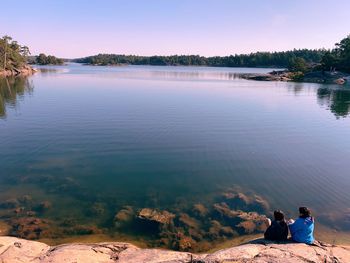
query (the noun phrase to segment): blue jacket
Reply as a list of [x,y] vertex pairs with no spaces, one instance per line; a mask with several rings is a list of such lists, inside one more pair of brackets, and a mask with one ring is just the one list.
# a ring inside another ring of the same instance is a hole
[[290,233],[291,231],[292,240],[301,243],[312,244],[314,241],[313,233],[314,229],[314,220],[311,216],[306,218],[298,218],[294,223],[289,225]]

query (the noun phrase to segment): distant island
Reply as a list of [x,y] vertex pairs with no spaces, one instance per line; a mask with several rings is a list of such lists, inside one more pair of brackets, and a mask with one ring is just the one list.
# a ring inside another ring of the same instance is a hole
[[47,55],[43,53],[41,53],[37,56],[31,57],[29,61],[27,61],[31,64],[44,65],[62,65],[64,64],[64,60],[60,58],[58,58],[52,55]]

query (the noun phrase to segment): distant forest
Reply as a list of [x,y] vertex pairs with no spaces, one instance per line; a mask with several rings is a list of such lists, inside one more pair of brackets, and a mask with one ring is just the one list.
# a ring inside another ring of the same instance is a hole
[[311,50],[307,49],[301,49],[297,50],[281,52],[260,52],[248,54],[234,55],[221,57],[217,56],[211,57],[207,57],[196,55],[184,55],[162,56],[142,56],[128,55],[106,54],[101,54],[78,59],[74,62],[96,65],[119,65],[123,64],[138,65],[172,65],[195,66],[233,67],[278,67],[285,68],[289,66],[290,62],[297,58],[302,58],[307,64],[315,64],[320,63],[323,57],[328,51],[324,49]]

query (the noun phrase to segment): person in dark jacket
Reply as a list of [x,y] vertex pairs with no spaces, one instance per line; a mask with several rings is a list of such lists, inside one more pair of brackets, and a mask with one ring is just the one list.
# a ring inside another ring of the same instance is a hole
[[288,234],[288,227],[284,217],[284,213],[280,210],[276,210],[275,212],[274,210],[274,220],[267,229],[264,234],[264,238],[267,240],[276,241],[283,241],[287,240]]
[[301,243],[312,244],[313,244],[314,240],[313,231],[314,233],[314,219],[311,215],[311,211],[306,207],[301,207],[300,206],[299,211],[300,214],[298,219],[294,221],[289,222],[289,227],[293,241]]

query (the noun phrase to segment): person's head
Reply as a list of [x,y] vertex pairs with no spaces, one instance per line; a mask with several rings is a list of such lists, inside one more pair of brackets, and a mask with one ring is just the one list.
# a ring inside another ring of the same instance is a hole
[[303,218],[311,217],[311,213],[310,209],[309,209],[306,207],[299,207],[299,209],[300,217]]
[[284,213],[280,210],[275,210],[274,213],[274,218],[276,221],[280,221],[284,220]]

